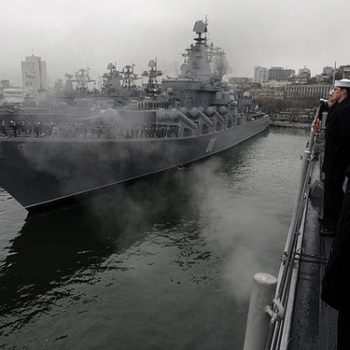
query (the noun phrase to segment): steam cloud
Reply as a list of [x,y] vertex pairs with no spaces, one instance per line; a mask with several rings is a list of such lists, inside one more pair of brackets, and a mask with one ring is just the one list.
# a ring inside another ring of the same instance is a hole
[[274,256],[270,254],[274,250],[278,250],[282,240],[279,220],[272,220],[274,203],[266,203],[259,195],[239,189],[239,185],[230,183],[230,179],[224,179],[228,175],[218,172],[224,165],[217,159],[213,159],[194,169],[195,175],[199,180],[195,189],[196,195],[201,207],[202,233],[208,241],[217,244],[222,254],[223,264],[222,276],[225,284],[237,300],[249,299],[253,275],[258,272],[266,272],[276,274],[279,256]]

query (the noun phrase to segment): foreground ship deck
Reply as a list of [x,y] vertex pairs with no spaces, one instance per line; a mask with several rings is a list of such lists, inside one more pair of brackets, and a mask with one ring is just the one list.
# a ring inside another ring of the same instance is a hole
[[273,276],[266,274],[259,274],[255,276],[251,302],[248,319],[244,350],[260,349],[279,350],[297,350],[316,349],[333,350],[337,349],[336,336],[337,312],[321,300],[321,286],[334,238],[320,235],[320,224],[318,218],[323,206],[323,188],[321,172],[321,161],[323,144],[322,135],[316,135],[312,130],[303,158],[299,187],[297,192],[294,211],[285,247],[281,259],[281,265],[277,279]]
[[318,215],[322,211],[323,195],[323,191],[322,187],[316,186],[311,192],[310,199],[308,205],[302,249],[302,255],[300,258],[300,265],[298,281],[295,297],[295,304],[291,329],[289,350],[319,349],[322,350],[334,350],[337,348],[336,343],[336,334],[337,312],[322,301],[320,296],[321,292],[321,284],[324,276],[326,265],[334,238],[320,235],[320,224],[318,221]]

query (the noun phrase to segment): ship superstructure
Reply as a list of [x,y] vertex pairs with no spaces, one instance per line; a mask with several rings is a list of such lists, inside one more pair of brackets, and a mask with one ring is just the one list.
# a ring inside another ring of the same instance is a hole
[[[206,36],[207,30],[207,22],[200,20],[195,23],[193,30],[197,36],[194,40],[196,42],[190,46],[183,55],[185,59],[181,67],[181,72],[178,78],[164,80],[162,83],[162,89],[169,89],[175,96],[180,105],[189,108],[193,106],[200,106],[204,108],[211,106],[224,106],[233,112],[237,104],[233,95],[221,80],[227,67],[223,64],[226,59],[223,49],[215,48],[212,44],[208,45]],[[218,58],[221,57],[221,69],[219,69]]]
[[[238,113],[236,101],[221,79],[223,74],[212,70],[213,46],[206,43],[207,23],[203,21],[196,21],[194,28],[196,35],[195,42],[186,50],[185,61],[178,78],[163,80],[160,85],[157,80],[161,75],[155,60],[150,61],[148,76],[148,86],[143,95],[134,96],[126,94],[128,101],[116,109],[107,109],[100,111],[92,118],[81,117],[68,123],[58,122],[48,124],[31,125],[22,129],[12,125],[2,125],[0,141],[0,185],[17,199],[29,211],[102,190],[114,185],[130,181],[199,160],[227,149],[265,130],[270,120],[264,115],[258,115],[250,120]],[[109,75],[106,80],[115,77],[120,81],[122,74],[116,70],[115,65],[109,65]],[[122,90],[127,91],[131,85],[130,80],[124,80]],[[123,76],[133,76],[133,71],[130,66]]]

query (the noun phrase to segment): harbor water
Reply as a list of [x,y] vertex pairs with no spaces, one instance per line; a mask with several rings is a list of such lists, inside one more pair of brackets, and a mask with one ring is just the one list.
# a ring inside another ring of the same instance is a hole
[[0,189],[0,349],[202,349],[242,349],[252,275],[257,272],[276,273],[291,217],[300,168],[300,158],[309,134],[308,130],[282,129],[271,129],[248,141],[211,159],[117,189],[90,199],[81,204],[34,216],[27,216],[27,212],[6,193]]

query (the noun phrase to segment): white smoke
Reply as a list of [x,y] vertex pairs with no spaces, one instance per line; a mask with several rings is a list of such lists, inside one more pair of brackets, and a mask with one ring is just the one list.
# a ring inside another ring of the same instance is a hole
[[[198,202],[200,203],[202,234],[209,243],[217,246],[223,262],[222,273],[223,280],[225,285],[237,300],[249,299],[253,276],[256,272],[264,272],[276,274],[279,264],[279,257],[278,252],[282,249],[285,231],[284,224],[289,221],[288,217],[276,215],[276,208],[280,204],[276,201],[266,201],[263,193],[257,193],[256,189],[248,190],[241,175],[238,168],[236,174],[228,175],[223,171],[223,164],[216,159],[212,159],[194,169],[194,175],[197,179],[195,190]],[[250,176],[248,172],[245,176]],[[232,180],[228,176],[233,176]]]

